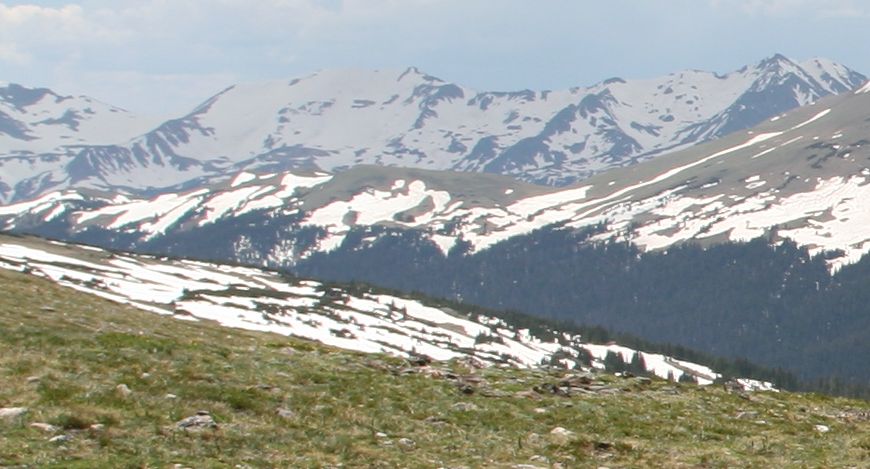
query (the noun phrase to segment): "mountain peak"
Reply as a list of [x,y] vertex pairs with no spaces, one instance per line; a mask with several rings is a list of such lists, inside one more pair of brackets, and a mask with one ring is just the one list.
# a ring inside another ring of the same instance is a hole
[[401,81],[407,78],[414,78],[419,79],[424,81],[435,82],[444,82],[440,78],[430,75],[422,71],[416,66],[410,66],[398,76],[397,81]]
[[759,63],[757,68],[764,70],[775,71],[781,70],[784,67],[797,67],[798,65],[794,61],[779,53],[777,53],[772,56],[764,59]]

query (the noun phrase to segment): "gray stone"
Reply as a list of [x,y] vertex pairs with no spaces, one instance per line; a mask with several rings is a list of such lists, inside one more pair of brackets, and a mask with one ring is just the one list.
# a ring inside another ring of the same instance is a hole
[[26,414],[29,412],[29,409],[25,407],[11,407],[9,408],[0,408],[0,420],[11,421],[22,418]]
[[48,433],[53,433],[58,432],[59,428],[51,424],[38,422],[34,422],[29,425],[29,427]]
[[217,424],[207,411],[199,411],[196,415],[188,417],[176,423],[176,427],[181,430],[188,431],[199,431],[213,429],[217,429]]
[[473,403],[469,402],[459,402],[452,405],[452,408],[459,411],[468,412],[479,410],[478,406]]
[[126,398],[128,397],[132,394],[132,390],[125,384],[120,384],[116,386],[116,391],[122,398]]
[[60,444],[66,443],[72,441],[73,437],[70,435],[59,435],[49,439],[49,442],[53,443]]
[[408,438],[400,438],[398,441],[399,446],[406,450],[410,450],[415,448],[416,447],[416,443],[415,441]]

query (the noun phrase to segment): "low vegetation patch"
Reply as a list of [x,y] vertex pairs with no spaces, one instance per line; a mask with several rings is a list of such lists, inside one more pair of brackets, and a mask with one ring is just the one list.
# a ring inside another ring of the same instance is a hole
[[0,467],[267,467],[603,467],[867,467],[870,463],[870,404],[810,394],[739,392],[645,378],[553,370],[481,369],[469,362],[433,363],[342,351],[295,339],[161,317],[64,289],[37,278],[1,271],[0,276],[0,409],[9,409],[0,420]]

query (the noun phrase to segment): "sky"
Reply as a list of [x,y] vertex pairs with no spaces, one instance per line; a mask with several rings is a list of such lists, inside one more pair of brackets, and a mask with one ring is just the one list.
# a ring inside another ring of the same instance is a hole
[[685,69],[698,69],[726,73],[779,52],[796,60],[827,57],[870,75],[870,2],[863,0],[73,0],[21,1],[0,0],[0,80],[32,87],[48,87],[61,94],[85,94],[143,115],[166,118],[183,116],[201,102],[233,83],[291,79],[329,68],[403,69],[414,65],[429,74],[477,90],[559,89],[591,85],[609,77],[650,78]]

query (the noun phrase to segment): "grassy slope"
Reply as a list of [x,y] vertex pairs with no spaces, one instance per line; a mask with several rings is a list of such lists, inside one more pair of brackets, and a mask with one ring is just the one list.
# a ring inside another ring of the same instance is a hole
[[[54,286],[40,279],[0,270],[0,407],[25,406],[31,411],[22,421],[0,423],[0,466],[67,467],[166,467],[176,463],[196,467],[318,467],[343,464],[347,467],[510,467],[515,464],[550,465],[543,459],[569,467],[867,467],[870,463],[870,426],[867,403],[809,395],[787,394],[754,394],[748,398],[719,389],[603,376],[597,378],[613,392],[564,397],[527,392],[534,386],[558,381],[564,372],[468,369],[458,363],[439,365],[459,375],[475,373],[483,380],[472,394],[463,394],[451,380],[419,373],[401,373],[407,366],[402,360],[340,351],[303,341],[163,318]],[[205,409],[218,420],[218,429],[189,434],[175,429],[176,421]],[[54,435],[28,426],[33,422],[54,423],[75,439],[62,444],[47,441]],[[563,439],[549,434],[558,425],[575,433]],[[123,382],[134,391],[123,398],[115,387]],[[291,409],[295,415],[285,419],[275,414],[278,408]],[[101,422],[102,430],[77,430]],[[816,431],[815,424],[831,427],[827,434]]]

